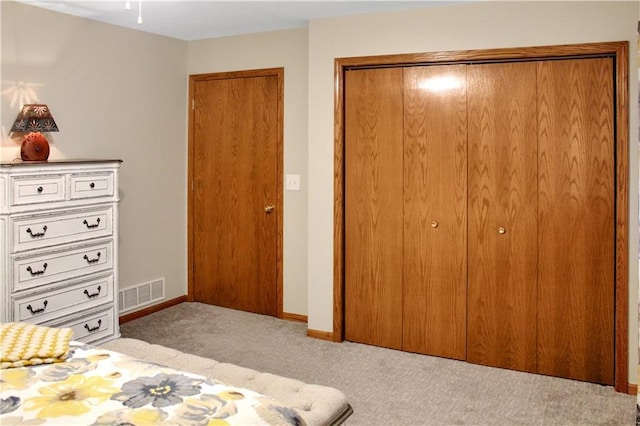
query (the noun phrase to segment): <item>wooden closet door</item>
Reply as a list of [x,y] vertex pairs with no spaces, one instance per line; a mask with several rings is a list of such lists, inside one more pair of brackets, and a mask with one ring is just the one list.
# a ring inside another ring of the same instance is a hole
[[615,222],[614,176],[613,65],[611,57],[540,62],[538,66],[539,165],[538,274],[538,369],[540,373],[606,384],[614,384],[614,320]]
[[536,371],[536,306],[537,180],[536,63],[505,63],[499,64],[469,65],[468,69],[469,141],[469,155],[468,286],[468,330],[467,361],[474,363],[531,372]]
[[403,254],[402,215],[403,126],[402,113],[402,68],[351,70],[345,73],[345,332],[347,340],[400,349],[402,345],[402,258]]
[[466,359],[466,289],[467,147],[466,65],[460,65],[404,68],[404,239],[403,350],[459,359]]

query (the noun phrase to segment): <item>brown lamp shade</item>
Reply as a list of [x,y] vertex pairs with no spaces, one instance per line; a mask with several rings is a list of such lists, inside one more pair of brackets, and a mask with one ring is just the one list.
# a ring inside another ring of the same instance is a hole
[[23,106],[11,129],[12,132],[31,132],[24,137],[21,147],[21,157],[23,161],[47,161],[49,154],[49,144],[47,138],[39,132],[57,132],[59,130],[55,122],[47,105],[43,104],[28,104]]

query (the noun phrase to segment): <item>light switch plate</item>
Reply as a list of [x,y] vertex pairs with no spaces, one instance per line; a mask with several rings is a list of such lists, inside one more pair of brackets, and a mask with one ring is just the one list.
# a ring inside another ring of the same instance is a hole
[[285,184],[285,189],[288,190],[300,190],[300,175],[292,174],[288,174],[286,175]]

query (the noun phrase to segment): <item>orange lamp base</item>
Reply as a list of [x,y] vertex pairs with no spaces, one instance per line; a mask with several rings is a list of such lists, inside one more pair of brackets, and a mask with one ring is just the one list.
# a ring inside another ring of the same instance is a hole
[[24,137],[21,146],[21,159],[24,161],[45,161],[48,159],[50,150],[48,141],[45,136],[38,132],[31,132]]

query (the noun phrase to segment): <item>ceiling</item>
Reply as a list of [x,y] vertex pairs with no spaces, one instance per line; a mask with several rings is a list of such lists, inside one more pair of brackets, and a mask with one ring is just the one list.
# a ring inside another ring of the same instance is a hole
[[[56,11],[133,29],[184,40],[192,40],[304,27],[308,26],[309,20],[318,18],[371,13],[417,8],[451,5],[460,2],[450,1],[363,1],[359,0],[343,1],[202,1],[156,0],[130,0],[130,11],[125,8],[126,0],[112,1],[28,0],[15,0],[23,3]],[[138,24],[138,10],[141,3],[142,24]]]

